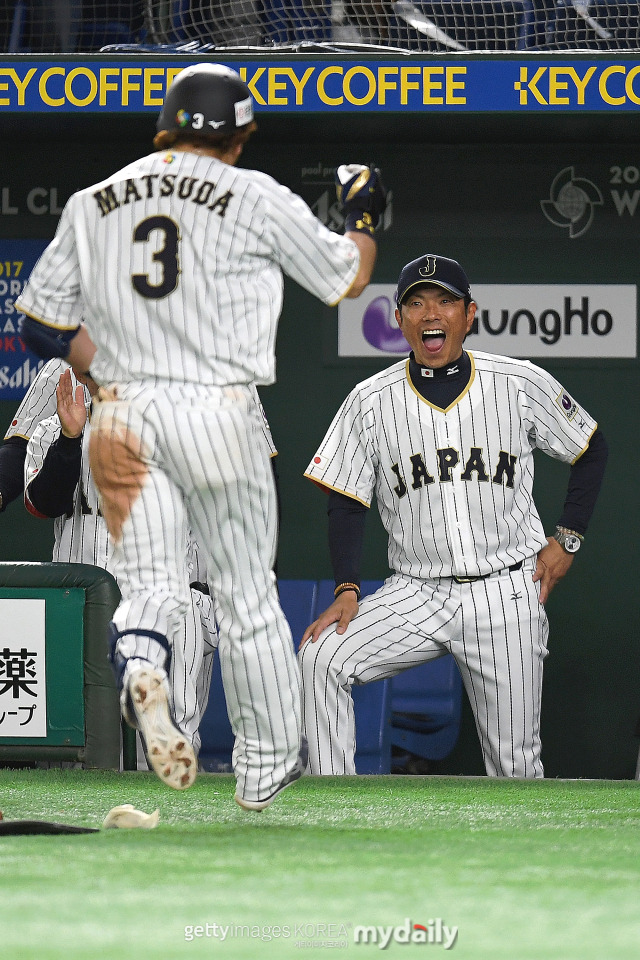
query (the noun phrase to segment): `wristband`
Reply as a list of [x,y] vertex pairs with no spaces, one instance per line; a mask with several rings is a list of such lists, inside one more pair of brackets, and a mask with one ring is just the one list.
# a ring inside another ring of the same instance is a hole
[[365,233],[369,236],[373,237],[375,231],[375,227],[370,213],[365,211],[354,210],[347,213],[345,220],[345,232],[361,232]]
[[342,593],[348,590],[352,590],[356,592],[357,598],[359,601],[361,593],[360,588],[357,584],[350,582],[340,583],[335,589],[334,592],[334,597],[336,598]]

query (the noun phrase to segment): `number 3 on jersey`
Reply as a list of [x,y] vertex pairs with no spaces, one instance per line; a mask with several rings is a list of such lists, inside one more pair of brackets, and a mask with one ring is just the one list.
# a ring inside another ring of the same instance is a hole
[[133,236],[134,242],[148,243],[152,233],[159,232],[161,236],[159,241],[162,245],[155,249],[151,255],[153,262],[160,265],[160,282],[151,284],[149,274],[133,274],[131,278],[134,289],[145,298],[158,299],[166,297],[177,288],[179,276],[179,266],[178,253],[180,236],[178,226],[170,218],[160,215],[155,215],[147,218],[140,222],[136,228]]

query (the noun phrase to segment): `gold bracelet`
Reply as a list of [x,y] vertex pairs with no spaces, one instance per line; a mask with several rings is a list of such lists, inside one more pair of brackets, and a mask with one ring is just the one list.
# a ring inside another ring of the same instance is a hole
[[557,524],[556,529],[560,534],[568,534],[577,537],[580,541],[584,541],[584,536],[569,528],[564,527]]
[[343,592],[347,590],[354,590],[357,595],[357,599],[359,599],[361,594],[360,588],[357,584],[349,582],[339,584],[334,591],[334,597],[336,598]]

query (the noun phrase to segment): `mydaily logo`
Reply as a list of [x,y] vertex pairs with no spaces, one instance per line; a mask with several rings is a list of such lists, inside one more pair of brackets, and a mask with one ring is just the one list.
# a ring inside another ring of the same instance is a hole
[[448,950],[455,945],[458,934],[458,926],[447,926],[441,918],[430,919],[425,923],[416,923],[407,917],[403,923],[395,926],[385,925],[366,926],[362,925],[355,926],[353,931],[354,945],[363,944],[373,944],[383,951],[393,943],[398,944],[408,944],[439,945]]

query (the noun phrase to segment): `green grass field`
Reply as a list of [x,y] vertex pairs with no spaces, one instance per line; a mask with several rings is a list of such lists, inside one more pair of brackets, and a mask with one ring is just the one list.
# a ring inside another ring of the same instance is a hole
[[640,783],[625,781],[499,781],[482,778],[416,777],[303,778],[264,813],[245,813],[233,802],[234,782],[230,775],[201,774],[192,790],[180,794],[164,787],[153,774],[71,770],[0,770],[0,806],[6,819],[42,819],[98,827],[111,807],[128,802],[147,812],[160,808],[160,825],[154,830],[111,830],[76,836],[0,837],[1,952],[7,958],[90,960],[204,958],[262,960],[305,956],[410,957],[498,958],[505,960],[614,960],[640,957]]

